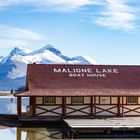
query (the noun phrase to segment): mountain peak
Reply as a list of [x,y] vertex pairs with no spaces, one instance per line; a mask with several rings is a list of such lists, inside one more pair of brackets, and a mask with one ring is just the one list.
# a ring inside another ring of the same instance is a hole
[[52,46],[52,45],[49,44],[45,46],[40,49],[33,52],[32,54],[38,53],[42,53],[48,50],[53,53],[57,55],[61,55],[61,52],[57,49]]
[[44,47],[48,48],[46,49],[48,50],[56,54],[56,55],[60,55],[61,53],[62,52],[50,45],[48,45]]
[[41,48],[44,49],[54,49],[54,47],[52,45],[48,44],[45,46]]
[[10,53],[11,56],[18,55],[22,55],[23,56],[27,54],[28,52],[29,54],[29,50],[27,50],[23,48],[19,47],[15,47]]

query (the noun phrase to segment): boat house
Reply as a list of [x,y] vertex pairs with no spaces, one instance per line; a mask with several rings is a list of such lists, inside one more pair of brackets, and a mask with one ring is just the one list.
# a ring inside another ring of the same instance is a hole
[[50,64],[29,64],[27,70],[27,77],[26,92],[14,94],[17,98],[18,116],[22,117],[23,113],[21,107],[22,97],[30,97],[29,110],[28,114],[31,117],[47,117],[70,118],[89,118],[112,117],[123,117],[127,116],[136,117],[140,116],[140,66],[131,66],[109,65],[82,65]]

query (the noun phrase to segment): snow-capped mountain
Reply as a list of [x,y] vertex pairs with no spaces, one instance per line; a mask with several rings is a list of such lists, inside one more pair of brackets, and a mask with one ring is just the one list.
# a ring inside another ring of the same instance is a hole
[[27,64],[35,63],[40,64],[64,64],[62,63],[69,64],[96,64],[96,63],[93,59],[86,56],[78,56],[71,58],[64,55],[57,49],[50,45],[46,45],[46,46],[38,50],[34,51],[28,50],[21,48],[16,47],[5,57],[0,57],[0,80],[1,78],[0,85],[0,90],[7,90],[16,89],[25,85],[25,81],[26,79],[25,75],[26,75]]

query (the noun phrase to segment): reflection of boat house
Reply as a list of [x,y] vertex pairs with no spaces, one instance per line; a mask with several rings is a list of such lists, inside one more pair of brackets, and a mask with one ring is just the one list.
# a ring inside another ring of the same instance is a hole
[[27,71],[27,91],[23,93],[16,94],[18,101],[18,115],[22,117],[21,106],[21,101],[22,97],[30,97],[30,116],[35,117],[43,116],[46,117],[50,116],[64,118],[83,118],[106,117],[112,117],[135,116],[139,116],[140,114],[140,66],[123,66],[101,65],[57,65],[37,64],[29,64]]

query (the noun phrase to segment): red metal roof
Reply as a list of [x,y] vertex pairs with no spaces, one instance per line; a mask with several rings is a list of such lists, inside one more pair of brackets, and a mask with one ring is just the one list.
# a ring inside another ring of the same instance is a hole
[[17,96],[82,96],[80,95],[87,96],[95,95],[116,96],[120,96],[129,95],[136,96],[140,95],[140,66],[128,66],[106,65],[72,65],[60,64],[62,65],[54,64],[30,64],[28,65],[27,74],[27,78],[29,86],[29,91],[25,92],[26,93],[17,94]]

